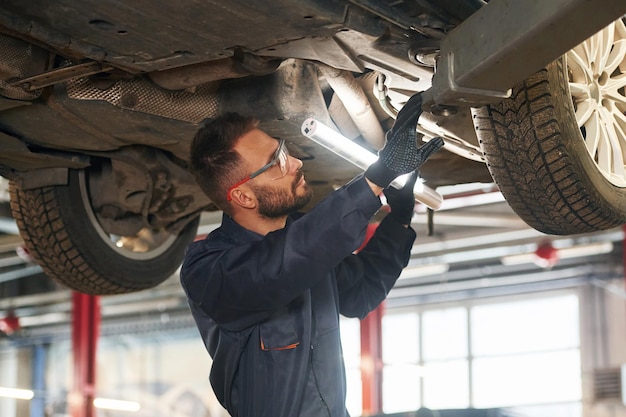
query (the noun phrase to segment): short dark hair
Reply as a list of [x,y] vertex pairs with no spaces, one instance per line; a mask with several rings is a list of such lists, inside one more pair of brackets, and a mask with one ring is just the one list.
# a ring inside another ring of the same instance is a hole
[[228,189],[245,175],[240,168],[241,157],[233,148],[236,142],[241,136],[258,127],[259,121],[251,116],[245,116],[235,113],[226,113],[213,119],[206,120],[193,138],[190,149],[190,171],[203,191],[218,208],[228,213],[230,205],[227,200],[226,195]]

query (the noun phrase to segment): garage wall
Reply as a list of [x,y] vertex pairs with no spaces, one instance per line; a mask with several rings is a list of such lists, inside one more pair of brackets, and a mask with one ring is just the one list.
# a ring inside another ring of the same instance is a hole
[[[30,349],[23,349],[4,346],[0,351],[0,387],[23,388],[29,388],[31,385]],[[26,417],[30,416],[30,405],[29,401],[12,399],[0,397],[0,416],[5,417],[9,417],[14,416],[19,417],[24,416]]]
[[[153,333],[121,335],[101,338],[98,345],[96,397],[136,402],[141,405],[140,411],[133,413],[101,410],[98,415],[109,417],[125,416],[212,417],[227,416],[212,392],[208,379],[210,359],[195,331],[185,330],[162,335]],[[67,400],[72,387],[73,366],[70,341],[57,340],[45,346],[46,353],[45,374],[47,390],[35,394],[45,399],[47,417],[64,417],[68,414]],[[7,348],[4,343],[0,354],[0,386],[26,388],[32,387],[33,346]],[[30,417],[30,402],[23,400],[0,398],[0,417]]]
[[621,417],[626,416],[626,408],[622,402],[621,395],[622,385],[626,390],[626,381],[621,381],[620,370],[621,366],[626,364],[626,294],[624,290],[624,279],[617,278],[610,281],[584,287],[581,292],[581,327],[582,331],[581,346],[581,361],[583,377],[583,393],[584,415],[596,417]]

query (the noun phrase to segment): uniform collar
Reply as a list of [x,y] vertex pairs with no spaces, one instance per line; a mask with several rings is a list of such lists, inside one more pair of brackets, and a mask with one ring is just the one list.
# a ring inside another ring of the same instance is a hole
[[[222,233],[223,233],[230,238],[240,243],[259,241],[263,239],[264,236],[241,226],[231,217],[224,213],[222,215],[222,221],[220,229]],[[286,222],[286,227],[294,221],[294,218],[300,217],[302,213],[289,215]]]

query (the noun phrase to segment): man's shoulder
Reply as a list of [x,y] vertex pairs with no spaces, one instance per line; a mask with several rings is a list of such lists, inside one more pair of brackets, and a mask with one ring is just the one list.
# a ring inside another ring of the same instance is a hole
[[187,251],[187,256],[200,252],[204,253],[209,252],[223,250],[236,244],[235,240],[231,235],[227,233],[220,227],[212,231],[202,239],[197,239],[196,241],[192,242]]

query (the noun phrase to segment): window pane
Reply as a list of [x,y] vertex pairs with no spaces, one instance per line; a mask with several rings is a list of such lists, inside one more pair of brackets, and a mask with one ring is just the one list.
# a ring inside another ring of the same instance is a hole
[[580,355],[578,350],[479,359],[473,361],[473,393],[474,397],[473,406],[480,408],[497,407],[501,406],[576,401],[581,399]]
[[346,407],[351,416],[358,416],[362,414],[362,382],[360,369],[356,368],[357,369],[346,369],[346,376],[347,389],[346,402]]
[[550,417],[583,417],[582,406],[581,402],[573,402],[571,403],[547,404],[535,405],[531,406],[511,407],[506,409],[514,416]]
[[478,356],[572,348],[579,346],[579,334],[578,299],[576,295],[568,295],[559,297],[538,299],[472,307],[471,312],[472,340],[472,355]]
[[459,358],[463,358],[467,357],[467,352],[468,340],[467,333],[467,312],[465,308],[453,308],[449,309],[426,311],[422,316],[423,334],[423,342],[424,360]]
[[360,321],[357,319],[348,319],[342,317],[340,321],[341,342],[342,344],[344,360],[346,368],[360,368]]
[[386,413],[392,413],[405,411],[418,410],[420,403],[420,386],[421,368],[416,365],[399,365],[395,366],[385,366],[383,370],[383,411]]
[[349,319],[341,316],[340,323],[341,339],[343,350],[343,354],[346,370],[347,395],[346,400],[346,407],[351,415],[362,415],[362,392],[360,346],[360,321],[357,319]]
[[409,313],[407,314],[393,314],[385,315],[382,320],[382,350],[383,362],[386,364],[408,363],[417,364],[419,357],[419,323],[417,313]]
[[423,381],[424,389],[424,406],[433,409],[460,408],[467,408],[469,405],[469,378],[468,363],[465,359],[456,361],[436,362],[426,364],[424,368],[424,377]]

